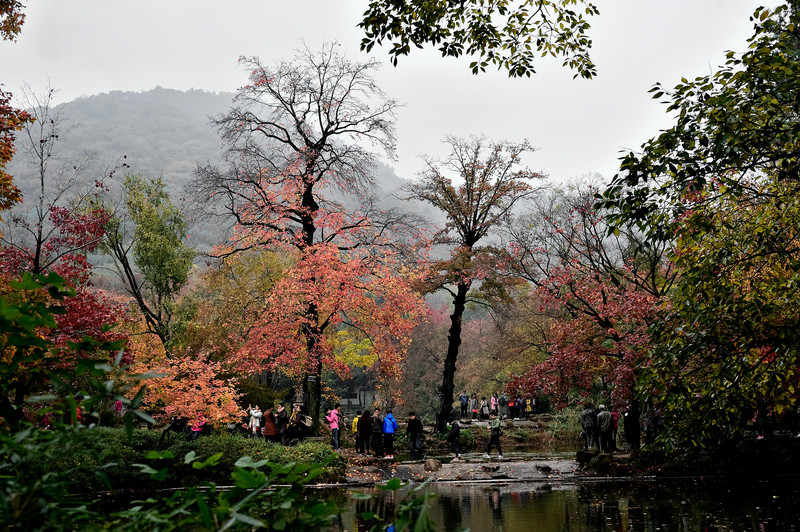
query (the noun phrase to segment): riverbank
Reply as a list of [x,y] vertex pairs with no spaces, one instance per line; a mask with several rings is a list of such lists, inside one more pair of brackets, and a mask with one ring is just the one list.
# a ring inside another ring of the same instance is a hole
[[367,485],[385,482],[393,478],[398,478],[404,481],[415,481],[420,482],[432,476],[432,482],[447,482],[466,481],[477,482],[486,481],[527,482],[572,480],[583,475],[578,462],[573,458],[551,455],[521,457],[510,455],[498,460],[496,453],[492,458],[487,459],[478,454],[469,454],[459,461],[433,459],[397,462],[357,455],[344,451],[347,455],[348,461],[345,477],[347,484]]
[[767,478],[779,476],[800,475],[800,438],[777,436],[769,438],[751,440],[717,455],[688,458],[669,457],[658,451],[619,452],[612,454],[580,453],[544,453],[518,452],[508,448],[502,460],[495,454],[487,460],[480,452],[464,453],[463,460],[452,462],[449,457],[434,458],[424,461],[392,461],[359,455],[346,450],[340,453],[347,459],[345,483],[365,485],[386,482],[392,478],[420,482],[432,476],[432,482],[535,482],[552,483],[604,479],[684,478],[689,477]]

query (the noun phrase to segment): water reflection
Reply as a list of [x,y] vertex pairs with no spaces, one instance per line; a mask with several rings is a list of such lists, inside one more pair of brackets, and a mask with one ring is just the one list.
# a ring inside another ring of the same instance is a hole
[[[795,531],[800,523],[800,483],[794,477],[770,481],[723,480],[701,481],[610,482],[560,485],[511,483],[503,485],[457,484],[436,484],[430,488],[437,496],[432,502],[431,512],[441,531],[454,531],[468,528],[474,532],[490,531],[511,532],[573,532],[608,531],[631,532],[669,531],[682,532],[709,531]],[[404,494],[362,489],[375,496],[370,500],[351,501],[347,513],[342,516],[339,530],[367,531],[371,524],[360,516],[366,512],[382,516],[392,515]]]

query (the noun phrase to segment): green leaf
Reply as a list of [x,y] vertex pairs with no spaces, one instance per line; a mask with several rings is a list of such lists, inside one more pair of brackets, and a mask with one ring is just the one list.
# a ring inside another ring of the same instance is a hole
[[266,460],[253,461],[253,459],[249,456],[243,456],[236,461],[234,465],[235,467],[250,468],[255,468],[255,469],[263,467],[268,461]]

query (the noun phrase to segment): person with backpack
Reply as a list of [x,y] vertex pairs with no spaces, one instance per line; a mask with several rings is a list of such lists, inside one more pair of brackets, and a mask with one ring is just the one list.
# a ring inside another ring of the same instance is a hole
[[464,389],[459,396],[460,409],[461,413],[461,418],[463,419],[467,417],[467,414],[469,398],[465,390]]
[[505,393],[502,393],[498,399],[498,403],[500,407],[500,416],[502,420],[508,418],[509,412],[508,405],[508,401]]
[[394,459],[394,440],[397,427],[397,423],[392,413],[392,409],[389,409],[383,422],[384,450],[386,459]]

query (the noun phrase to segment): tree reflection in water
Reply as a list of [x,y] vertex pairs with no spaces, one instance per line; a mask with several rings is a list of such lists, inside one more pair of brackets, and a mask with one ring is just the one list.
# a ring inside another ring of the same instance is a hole
[[[661,479],[650,482],[629,482],[625,481],[557,484],[530,483],[486,484],[433,484],[430,489],[437,495],[432,501],[431,512],[441,531],[455,531],[467,528],[474,532],[491,531],[514,532],[592,532],[596,531],[633,532],[659,530],[690,532],[705,530],[770,532],[800,530],[800,482],[794,477],[765,481],[729,480],[698,481]],[[351,501],[348,511],[344,516],[340,530],[368,531],[370,525],[358,515],[368,511],[383,516],[392,514],[404,492],[394,493],[371,489],[365,491],[375,495],[371,500]]]

